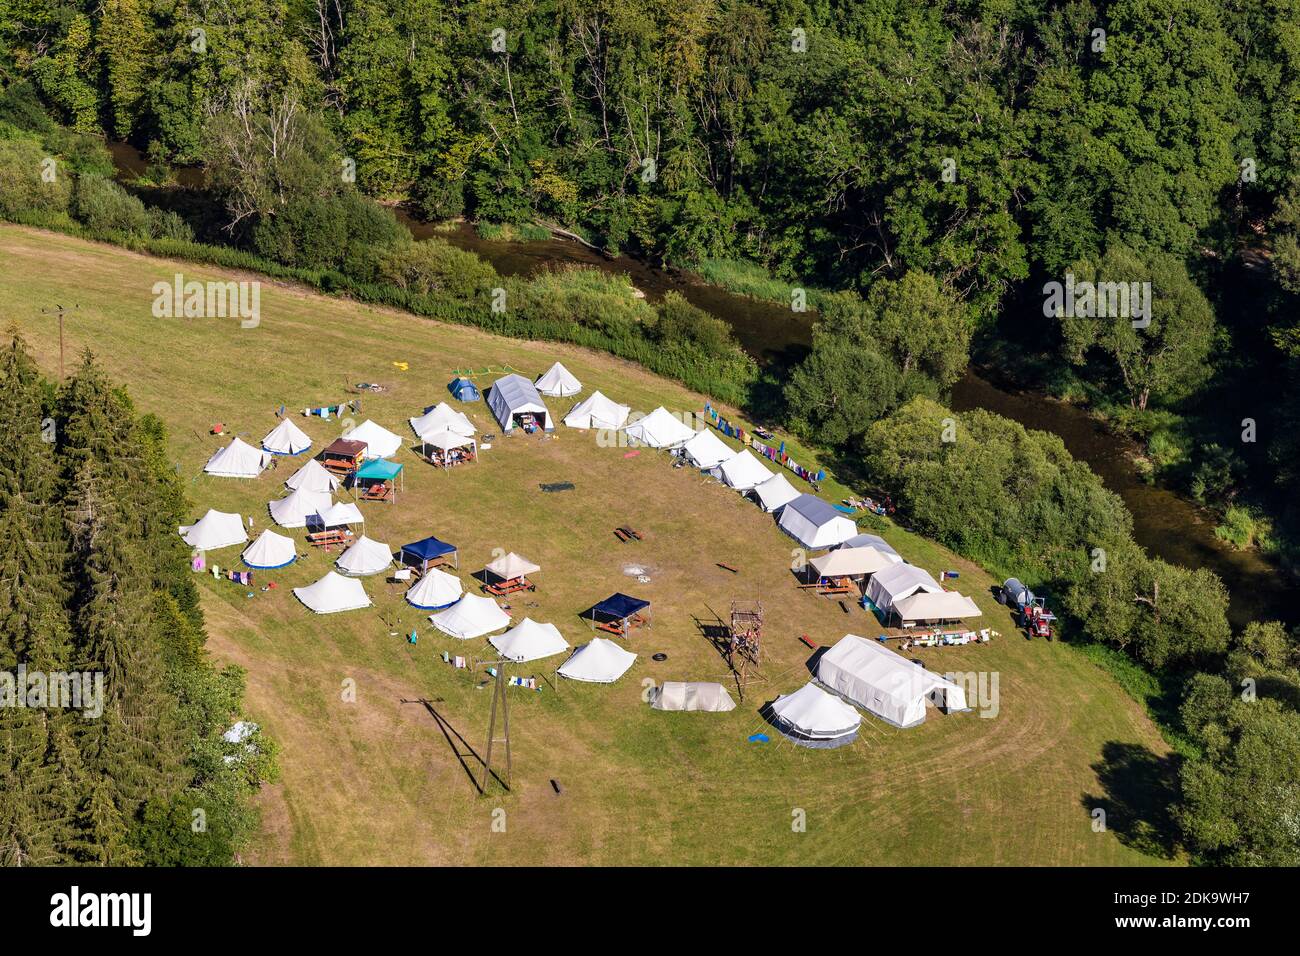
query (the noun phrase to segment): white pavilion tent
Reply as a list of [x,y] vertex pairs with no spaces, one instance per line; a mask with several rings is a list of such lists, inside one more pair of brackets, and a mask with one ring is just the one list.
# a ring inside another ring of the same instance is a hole
[[241,515],[233,513],[225,513],[210,509],[193,525],[179,527],[178,531],[185,542],[195,549],[205,551],[218,549],[244,543],[248,540]]
[[763,510],[769,513],[777,511],[794,499],[798,498],[800,494],[782,473],[778,472],[752,490]]
[[268,509],[273,520],[283,528],[300,528],[307,524],[308,518],[331,506],[332,500],[329,491],[311,491],[300,488],[283,498],[269,502]]
[[648,415],[624,426],[621,430],[630,438],[652,448],[666,448],[679,446],[690,440],[697,433],[660,405]]
[[582,389],[582,385],[579,380],[568,371],[560,362],[556,362],[541,376],[534,383],[536,388],[541,394],[554,397],[568,397],[578,394]]
[[614,683],[633,665],[637,655],[623,648],[611,640],[597,637],[576,649],[566,662],[557,669],[557,673],[567,678],[585,682]]
[[926,571],[904,562],[895,564],[874,574],[869,582],[866,594],[873,604],[885,615],[893,614],[895,603],[919,592],[935,594],[942,593],[944,588]]
[[293,539],[279,534],[267,528],[242,554],[241,558],[248,567],[256,569],[272,569],[286,566],[296,559],[296,547]]
[[363,534],[355,540],[335,562],[340,572],[352,576],[363,576],[381,573],[392,565],[392,550],[388,544],[371,539]]
[[331,493],[339,488],[340,480],[321,465],[319,461],[313,458],[309,460],[289,478],[285,481],[285,485],[291,489],[313,492]]
[[419,437],[422,445],[435,448],[444,453],[454,449],[465,447],[471,448],[473,454],[477,456],[477,444],[474,438],[459,434],[448,429],[425,432]]
[[293,589],[294,595],[308,608],[318,614],[332,613],[359,609],[371,606],[371,602],[359,580],[346,577],[332,570],[312,585]]
[[408,589],[405,595],[406,601],[414,607],[424,610],[441,610],[452,606],[458,601],[463,593],[463,586],[458,578],[437,568],[426,569],[417,582]]
[[921,591],[894,602],[893,610],[904,625],[926,622],[948,621],[980,616],[982,612],[971,598],[954,591],[943,591],[936,593]]
[[309,448],[312,443],[310,437],[290,419],[284,418],[262,440],[262,447],[265,451],[278,455],[297,455]]
[[426,434],[442,431],[450,431],[461,436],[472,437],[478,431],[466,414],[449,406],[446,402],[440,402],[420,416],[408,419],[411,427],[417,437],[423,439]]
[[540,566],[513,552],[509,552],[487,564],[485,569],[503,580],[510,580],[527,576],[541,570]]
[[809,560],[808,564],[819,577],[864,577],[893,566],[895,562],[892,558],[872,546],[856,548],[837,548]]
[[566,651],[569,646],[554,624],[534,622],[531,618],[526,618],[507,632],[489,638],[489,641],[503,657],[520,663],[549,657]]
[[722,684],[714,682],[665,682],[655,692],[652,702],[653,709],[665,711],[684,711],[727,712],[735,709],[736,704]]
[[780,727],[797,741],[825,742],[830,741],[847,743],[853,739],[861,723],[861,716],[853,707],[810,682],[791,694],[782,695],[770,706],[771,713]]
[[695,433],[681,448],[681,453],[690,463],[703,470],[712,470],[738,453],[719,438],[711,428],[706,428]]
[[599,390],[586,399],[574,406],[563,420],[566,426],[581,429],[619,429],[625,424],[630,413],[630,407],[615,402],[603,395]]
[[257,478],[270,462],[271,453],[251,446],[236,436],[230,444],[214,453],[203,468],[205,473],[220,477]]
[[858,532],[853,520],[814,495],[805,493],[790,501],[782,508],[778,523],[781,529],[806,547],[813,549],[830,548],[854,536]]
[[309,516],[309,523],[316,524],[328,529],[347,525],[364,523],[364,518],[358,506],[351,502],[337,502],[327,508],[320,510],[315,516]]
[[470,639],[501,630],[509,625],[511,617],[490,598],[471,594],[464,594],[454,605],[429,617],[431,622],[440,630],[456,638]]
[[745,449],[721,463],[719,469],[724,482],[742,494],[755,488],[769,480],[773,475],[751,451]]
[[817,662],[815,677],[818,682],[884,720],[901,728],[916,726],[925,720],[927,698],[950,712],[968,709],[964,689],[958,685],[892,651],[879,642],[848,634],[821,655]]
[[402,447],[402,440],[400,436],[379,425],[368,418],[365,422],[349,431],[343,436],[349,440],[364,442],[367,447],[367,458],[391,458]]
[[533,384],[518,374],[512,374],[503,377],[494,382],[488,394],[488,405],[504,432],[511,432],[516,426],[516,416],[530,414],[540,419],[544,431],[554,430],[550,414]]

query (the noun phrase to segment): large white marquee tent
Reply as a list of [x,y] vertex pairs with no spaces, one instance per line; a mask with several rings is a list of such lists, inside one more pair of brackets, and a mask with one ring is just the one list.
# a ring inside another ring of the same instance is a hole
[[205,473],[219,477],[256,478],[267,466],[272,456],[269,452],[253,447],[236,436],[230,444],[214,453],[204,467]]
[[518,374],[511,374],[496,380],[488,392],[488,405],[504,432],[511,432],[516,426],[516,415],[531,414],[540,419],[544,430],[551,431],[554,427],[549,412],[533,384]]
[[821,655],[817,663],[815,676],[818,682],[888,722],[902,728],[912,727],[925,721],[927,699],[951,712],[968,709],[964,690],[958,685],[928,670],[874,641],[849,633]]
[[629,438],[653,448],[667,448],[679,446],[690,440],[696,432],[660,405],[647,416],[626,425],[622,429]]
[[504,658],[520,663],[544,658],[562,653],[570,648],[554,624],[534,622],[531,618],[525,618],[519,624],[503,634],[493,636],[488,640]]
[[431,622],[440,630],[456,638],[470,639],[501,630],[509,625],[511,617],[490,598],[465,593],[452,607],[430,616]]
[[179,532],[185,542],[195,549],[204,551],[218,549],[244,543],[248,540],[241,516],[234,513],[225,513],[210,509],[193,525],[179,527]]
[[535,388],[542,394],[553,397],[568,397],[578,394],[582,389],[582,383],[566,369],[558,360],[541,376],[535,381]]
[[894,607],[897,602],[919,592],[934,594],[942,593],[944,589],[928,572],[904,562],[893,565],[874,574],[868,584],[867,596],[881,612],[887,615],[894,612]]
[[353,578],[348,578],[332,570],[312,585],[292,589],[295,596],[308,608],[318,614],[334,613],[370,607],[371,602],[360,581]]
[[597,637],[580,647],[557,669],[557,673],[567,678],[585,682],[614,683],[633,665],[637,655],[624,649],[612,640]]
[[813,549],[830,548],[858,534],[854,521],[816,496],[805,493],[790,501],[782,508],[778,523],[782,530],[806,547]]
[[276,455],[298,455],[310,447],[312,443],[310,437],[290,419],[285,418],[262,439],[262,449]]
[[574,406],[564,419],[564,424],[569,427],[580,429],[619,429],[625,424],[630,413],[630,407],[616,403],[597,390],[586,399]]

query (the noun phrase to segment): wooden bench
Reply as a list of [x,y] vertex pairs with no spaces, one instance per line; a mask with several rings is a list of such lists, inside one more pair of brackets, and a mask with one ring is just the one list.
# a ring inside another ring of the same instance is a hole
[[536,591],[536,585],[524,578],[518,578],[498,584],[484,584],[482,589],[496,596],[504,596],[525,591]]
[[369,486],[363,490],[360,496],[361,500],[372,501],[379,501],[390,500],[393,496],[393,489],[385,483],[378,483]]
[[643,539],[643,534],[627,526],[620,526],[613,531],[621,542],[638,541]]

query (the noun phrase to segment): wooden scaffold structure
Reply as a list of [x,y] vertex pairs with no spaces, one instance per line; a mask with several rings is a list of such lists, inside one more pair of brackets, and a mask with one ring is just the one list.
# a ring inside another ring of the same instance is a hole
[[762,657],[763,605],[760,601],[746,602],[733,600],[731,604],[730,620],[724,650],[726,661],[734,676],[739,696],[743,701],[746,687],[751,682],[762,682],[766,680],[760,672]]

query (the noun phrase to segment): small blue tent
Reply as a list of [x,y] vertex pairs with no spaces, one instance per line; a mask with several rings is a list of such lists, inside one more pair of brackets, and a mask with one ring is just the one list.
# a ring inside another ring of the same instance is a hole
[[480,394],[473,382],[465,378],[456,378],[448,386],[449,390],[455,399],[464,402],[472,402],[480,400]]

